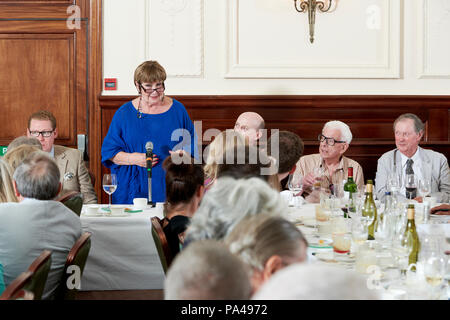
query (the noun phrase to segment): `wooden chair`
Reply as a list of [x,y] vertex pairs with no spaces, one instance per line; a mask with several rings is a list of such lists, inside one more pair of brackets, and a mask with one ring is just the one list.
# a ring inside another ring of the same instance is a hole
[[15,279],[10,283],[0,297],[0,300],[14,300],[22,298],[24,300],[33,300],[35,294],[23,288],[30,283],[33,273],[28,271],[22,273]]
[[48,250],[44,250],[39,257],[35,259],[28,269],[32,274],[31,281],[24,286],[24,289],[33,292],[35,300],[41,300],[42,295],[50,269],[52,260],[51,257],[51,251]]
[[171,253],[167,239],[163,230],[162,224],[162,220],[155,216],[151,218],[152,226],[152,237],[153,237],[164,272],[166,274],[169,267],[172,261],[173,257]]
[[55,200],[63,203],[63,204],[74,212],[79,216],[80,216],[82,210],[83,202],[83,194],[77,191],[70,191]]
[[91,233],[85,231],[81,236],[76,242],[69,252],[66,261],[61,281],[55,297],[55,299],[60,300],[74,300],[79,288],[69,289],[67,283],[69,277],[71,272],[68,273],[68,268],[73,265],[78,266],[79,270],[79,278],[80,282],[84,269],[89,253],[91,245]]

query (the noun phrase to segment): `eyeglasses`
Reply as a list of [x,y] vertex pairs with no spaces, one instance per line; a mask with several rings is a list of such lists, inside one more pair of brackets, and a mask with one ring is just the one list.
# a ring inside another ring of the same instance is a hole
[[141,84],[139,84],[140,88],[146,93],[148,94],[152,94],[155,91],[159,93],[163,92],[165,90],[165,86],[163,82],[162,84],[158,85],[154,88],[146,88]]
[[54,130],[50,131],[30,131],[30,134],[33,136],[38,138],[39,136],[40,135],[41,135],[46,138],[50,137],[53,134]]
[[322,142],[326,141],[326,144],[330,146],[334,146],[336,142],[337,143],[347,143],[344,141],[335,140],[334,138],[330,138],[323,135],[324,134],[319,134],[318,137],[318,141]]

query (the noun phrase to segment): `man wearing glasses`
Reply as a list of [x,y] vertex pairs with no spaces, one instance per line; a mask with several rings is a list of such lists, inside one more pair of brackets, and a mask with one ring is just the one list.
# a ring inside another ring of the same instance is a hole
[[348,179],[348,168],[353,166],[353,178],[358,187],[358,190],[363,190],[364,186],[364,180],[362,167],[355,161],[342,155],[347,151],[352,139],[352,134],[348,125],[340,121],[329,121],[324,126],[322,132],[318,137],[319,144],[319,153],[308,155],[301,157],[297,164],[296,174],[300,174],[304,177],[303,184],[303,195],[308,202],[319,202],[319,192],[312,192],[321,190],[334,195],[341,196],[338,192],[342,190],[343,181]]
[[37,138],[41,143],[43,151],[50,153],[56,162],[60,171],[62,188],[62,194],[68,191],[80,191],[83,195],[84,203],[97,203],[97,197],[94,189],[92,185],[91,180],[83,159],[82,154],[79,150],[53,144],[58,135],[58,131],[56,125],[56,119],[52,113],[48,111],[39,111],[30,115],[28,122],[27,136]]

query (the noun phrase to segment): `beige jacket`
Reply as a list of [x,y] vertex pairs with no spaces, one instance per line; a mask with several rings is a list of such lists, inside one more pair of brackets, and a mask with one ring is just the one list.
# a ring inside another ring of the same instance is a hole
[[62,190],[61,194],[62,194],[68,191],[80,191],[83,195],[85,204],[90,203],[97,203],[97,197],[90,178],[89,173],[82,158],[82,154],[79,150],[57,145],[54,145],[54,157],[60,171],[61,176]]

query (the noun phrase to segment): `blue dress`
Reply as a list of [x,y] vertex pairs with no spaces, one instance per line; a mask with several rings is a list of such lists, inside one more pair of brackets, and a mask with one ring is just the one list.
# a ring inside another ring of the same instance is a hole
[[135,165],[117,165],[110,160],[120,151],[128,153],[146,153],[145,146],[148,141],[153,142],[153,152],[159,159],[158,164],[152,168],[152,202],[165,202],[165,172],[162,166],[163,161],[169,155],[169,150],[173,151],[182,149],[193,155],[198,155],[197,140],[193,124],[184,106],[173,98],[173,104],[166,112],[159,114],[141,114],[142,118],[138,118],[136,110],[131,101],[121,106],[114,115],[107,134],[104,139],[101,152],[102,164],[117,175],[118,185],[117,189],[112,195],[112,204],[133,204],[133,198],[148,198],[148,178],[146,168]]

